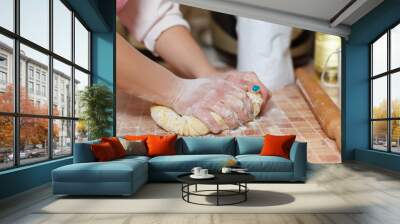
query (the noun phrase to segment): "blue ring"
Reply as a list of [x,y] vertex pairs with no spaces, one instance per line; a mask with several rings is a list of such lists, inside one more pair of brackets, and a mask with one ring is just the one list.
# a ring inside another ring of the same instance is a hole
[[260,91],[260,89],[261,89],[259,85],[253,85],[252,87],[252,91],[256,93]]

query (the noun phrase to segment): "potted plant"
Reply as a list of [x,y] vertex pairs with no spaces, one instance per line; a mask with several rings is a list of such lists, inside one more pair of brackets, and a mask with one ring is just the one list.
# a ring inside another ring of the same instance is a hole
[[98,139],[98,138],[110,136],[109,129],[112,125],[112,120],[111,120],[113,112],[112,113],[113,103],[113,95],[109,88],[104,85],[100,84],[96,84],[85,88],[80,94],[80,98],[79,105],[82,110],[81,119],[84,121],[79,124],[84,124],[87,128],[88,136],[89,140]]

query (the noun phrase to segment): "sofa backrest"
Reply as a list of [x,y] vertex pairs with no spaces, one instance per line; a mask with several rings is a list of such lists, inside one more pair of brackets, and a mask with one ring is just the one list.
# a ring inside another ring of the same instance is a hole
[[220,154],[235,155],[235,137],[210,137],[182,137],[178,139],[176,147],[177,147],[177,154],[187,154],[191,155],[200,154]]
[[242,136],[240,137],[236,137],[236,155],[251,154],[259,154],[263,146],[264,141],[264,137],[260,136]]
[[74,148],[73,159],[73,163],[78,163],[95,162],[96,160],[91,150],[91,145],[100,143],[100,140],[95,140],[91,141],[83,142],[79,143],[75,143]]

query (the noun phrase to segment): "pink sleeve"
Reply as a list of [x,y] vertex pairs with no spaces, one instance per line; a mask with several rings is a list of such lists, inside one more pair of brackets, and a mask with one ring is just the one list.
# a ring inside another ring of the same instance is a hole
[[154,52],[155,44],[160,34],[169,28],[175,26],[184,26],[189,28],[188,23],[182,17],[182,15],[179,9],[179,5],[166,0],[129,0],[118,13],[119,18],[122,24],[128,28],[130,32],[138,41],[143,42],[146,47],[151,51]]

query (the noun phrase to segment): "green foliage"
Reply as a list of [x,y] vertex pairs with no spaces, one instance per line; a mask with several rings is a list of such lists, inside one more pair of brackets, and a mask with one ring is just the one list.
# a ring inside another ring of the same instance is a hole
[[86,87],[80,94],[80,105],[79,105],[82,109],[82,118],[87,126],[89,134],[89,139],[95,139],[111,135],[107,131],[112,125],[112,120],[113,97],[112,93],[106,86],[99,84],[95,84],[90,87]]
[[[373,107],[373,118],[386,118],[388,117],[387,106],[387,102],[386,100],[382,100],[378,105],[378,106]],[[387,122],[385,121],[377,121],[379,122],[374,122],[373,129],[374,137],[382,137],[380,138],[386,137],[387,133]],[[394,121],[391,121],[391,131],[392,139],[396,140],[400,138],[400,122],[396,120],[392,120]],[[391,103],[391,108],[392,112],[391,117],[396,118],[400,117],[400,101],[397,99],[393,99]]]

